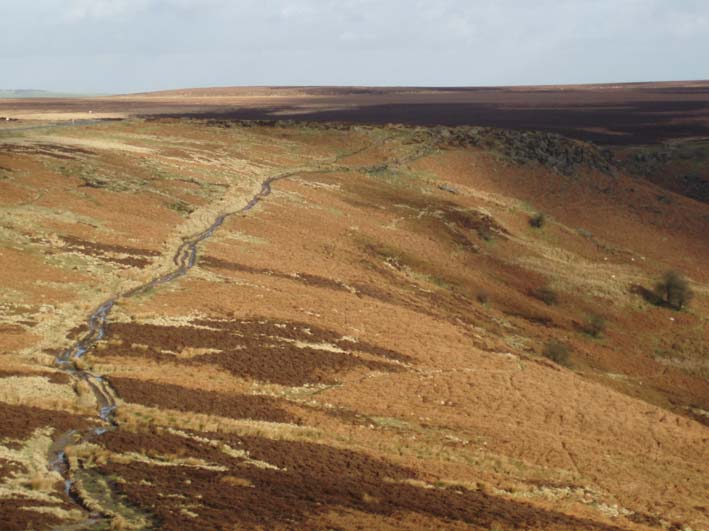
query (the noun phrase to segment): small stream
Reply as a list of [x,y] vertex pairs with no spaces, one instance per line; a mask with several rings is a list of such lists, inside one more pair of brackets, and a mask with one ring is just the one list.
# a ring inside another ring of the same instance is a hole
[[81,369],[77,361],[93,348],[104,336],[108,317],[111,311],[120,300],[143,293],[157,286],[168,283],[185,275],[196,263],[198,245],[213,235],[229,216],[247,212],[271,193],[271,185],[274,181],[285,178],[296,173],[291,172],[269,178],[262,182],[260,191],[252,197],[244,207],[236,211],[222,214],[216,217],[211,225],[203,231],[185,239],[173,256],[174,269],[137,287],[107,299],[92,312],[87,321],[88,330],[80,339],[56,357],[56,366],[70,376],[75,385],[85,382],[95,397],[98,405],[98,416],[102,425],[86,430],[72,429],[59,436],[52,444],[49,454],[49,468],[60,473],[65,481],[65,490],[68,496],[89,513],[89,517],[85,522],[70,526],[58,527],[57,530],[76,529],[90,529],[97,525],[106,523],[107,513],[98,514],[88,508],[75,487],[66,451],[67,447],[93,441],[105,433],[119,428],[115,418],[117,406],[117,396],[107,380],[87,370]]

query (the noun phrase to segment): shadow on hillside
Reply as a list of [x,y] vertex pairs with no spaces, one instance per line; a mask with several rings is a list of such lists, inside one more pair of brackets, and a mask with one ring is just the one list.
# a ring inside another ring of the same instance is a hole
[[633,284],[630,288],[630,293],[641,296],[645,301],[653,305],[666,307],[667,305],[666,301],[659,296],[653,291],[646,288],[638,284]]

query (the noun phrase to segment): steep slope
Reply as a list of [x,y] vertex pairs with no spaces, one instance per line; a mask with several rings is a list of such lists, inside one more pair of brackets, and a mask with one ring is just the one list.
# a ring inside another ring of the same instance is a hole
[[[156,529],[421,529],[706,529],[709,387],[706,361],[709,210],[707,206],[627,175],[594,146],[552,135],[473,128],[337,127],[309,124],[239,124],[180,120],[130,121],[6,137],[0,157],[3,216],[0,413],[4,416],[0,461],[3,529],[47,528],[63,521]],[[97,425],[93,395],[53,366],[53,356],[86,334],[85,319],[101,302],[167,272],[181,242],[208,227],[221,214],[241,209],[269,176],[282,176],[269,197],[247,213],[227,217],[217,231],[198,243],[196,265],[185,276],[117,301],[107,318],[106,334],[77,364],[108,381],[117,395],[116,429],[66,448],[73,500],[63,493],[60,474],[47,470],[46,454],[63,432]],[[697,296],[688,311],[676,312],[646,303],[633,286],[650,287],[666,268],[686,273]],[[554,342],[565,345],[569,355],[558,364],[541,355]],[[594,314],[604,317],[606,329],[594,337],[586,324]],[[539,211],[547,216],[542,228],[530,227],[529,218]],[[85,520],[92,510],[104,517]]]

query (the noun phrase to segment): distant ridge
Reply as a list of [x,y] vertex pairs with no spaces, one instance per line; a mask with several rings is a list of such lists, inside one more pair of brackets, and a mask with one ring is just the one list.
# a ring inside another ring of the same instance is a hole
[[611,92],[632,89],[666,90],[671,89],[696,89],[705,90],[709,89],[709,80],[685,80],[679,81],[597,83],[582,84],[487,86],[363,86],[329,85],[235,86],[195,87],[122,94],[114,96],[118,98],[133,97],[217,97],[270,96],[331,96],[354,95],[390,95],[435,93],[439,94],[454,93],[504,92],[515,93],[523,92],[528,93],[557,91],[588,92],[592,91]]
[[96,95],[99,94],[72,93],[56,92],[35,89],[8,89],[6,90],[0,89],[0,98],[5,99],[41,98],[77,98]]

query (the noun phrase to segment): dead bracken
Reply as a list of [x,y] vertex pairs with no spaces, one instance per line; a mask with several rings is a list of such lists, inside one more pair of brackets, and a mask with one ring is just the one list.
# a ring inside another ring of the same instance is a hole
[[[9,131],[26,123],[4,125],[0,164],[0,530],[80,529],[95,515],[94,527],[132,530],[337,529],[620,530],[706,528],[708,382],[704,354],[707,336],[707,206],[695,197],[709,143],[683,135],[700,132],[706,87],[673,87],[693,90],[690,107],[664,85],[587,89],[455,90],[461,102],[445,108],[438,89],[225,89],[90,100],[96,114],[147,113],[147,117]],[[680,271],[696,296],[674,312],[666,289],[659,305],[644,302],[663,271]],[[428,121],[515,119],[514,131],[452,123],[447,126],[319,122],[327,116]],[[1,115],[47,111],[48,101],[0,100]],[[57,99],[52,117],[69,117],[88,102]],[[542,115],[562,119],[558,130],[545,123],[535,134],[524,130]],[[547,219],[539,231],[528,224],[535,211]],[[629,138],[652,142],[668,137],[672,143],[632,146]],[[666,175],[691,175],[691,179],[669,185]],[[617,141],[602,147],[586,143],[595,137]],[[599,115],[615,127],[596,128]],[[698,119],[684,127],[687,109]],[[183,117],[186,108],[208,114]]]

